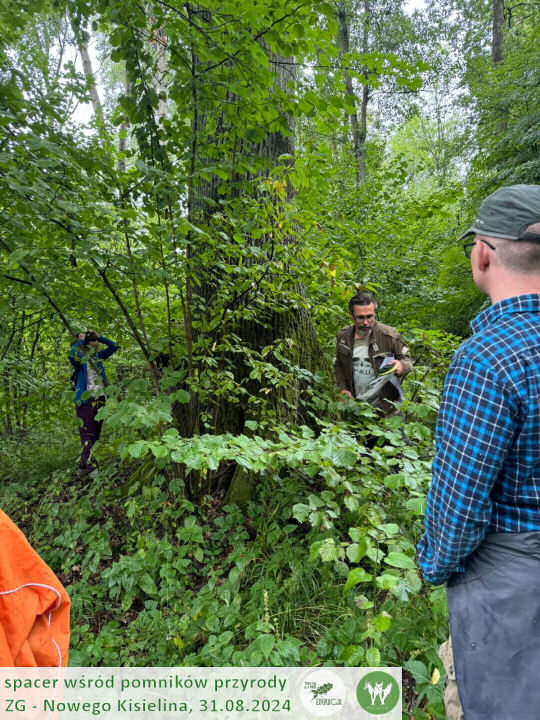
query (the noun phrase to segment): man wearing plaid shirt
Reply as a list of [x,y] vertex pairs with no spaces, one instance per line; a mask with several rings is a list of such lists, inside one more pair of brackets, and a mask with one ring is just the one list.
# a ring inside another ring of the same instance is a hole
[[493,304],[472,322],[473,335],[457,350],[447,374],[438,421],[432,483],[427,498],[425,533],[418,546],[419,565],[426,580],[434,584],[447,583],[452,646],[440,648],[450,682],[455,675],[463,712],[456,695],[445,700],[448,718],[474,720],[538,720],[540,716],[540,448],[540,185],[518,185],[499,189],[483,201],[473,226],[462,238],[473,236],[464,246],[477,287],[489,295]]

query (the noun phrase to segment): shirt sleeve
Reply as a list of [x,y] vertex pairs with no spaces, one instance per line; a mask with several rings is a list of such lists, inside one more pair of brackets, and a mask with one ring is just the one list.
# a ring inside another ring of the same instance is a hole
[[99,336],[99,342],[106,345],[106,348],[95,353],[95,356],[101,360],[106,359],[119,350],[119,346],[113,341],[103,336]]
[[465,571],[465,560],[478,546],[486,534],[490,521],[492,509],[491,492],[504,463],[509,448],[515,435],[518,412],[513,396],[487,363],[463,356],[452,363],[447,376],[437,423],[436,440],[436,454],[432,468],[432,482],[428,493],[425,521],[425,533],[418,546],[419,565],[426,580],[434,584],[439,584],[447,580],[452,573]]
[[403,370],[401,378],[403,378],[411,372],[413,367],[413,363],[408,349],[400,335],[395,341],[394,357],[401,362]]

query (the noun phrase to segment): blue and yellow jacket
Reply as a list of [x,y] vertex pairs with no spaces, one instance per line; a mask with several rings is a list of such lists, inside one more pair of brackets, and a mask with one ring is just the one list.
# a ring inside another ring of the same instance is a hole
[[[74,402],[77,404],[85,404],[89,400],[80,398],[87,389],[88,376],[87,363],[83,359],[85,356],[83,340],[78,339],[72,346],[68,357],[71,364],[76,372],[75,393]],[[107,381],[105,370],[101,361],[107,359],[120,348],[113,341],[105,337],[101,336],[97,340],[108,347],[93,353],[93,357],[105,384]]]

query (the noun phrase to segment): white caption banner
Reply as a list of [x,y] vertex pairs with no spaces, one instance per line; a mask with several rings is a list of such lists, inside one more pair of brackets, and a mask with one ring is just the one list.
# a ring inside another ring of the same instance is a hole
[[172,668],[103,668],[0,668],[0,717],[21,720],[76,720],[98,718],[109,720],[187,718],[191,720],[218,720],[233,718],[240,720],[309,720],[320,717],[361,720],[380,717],[384,720],[401,720],[402,697],[401,668],[270,668],[266,667]]

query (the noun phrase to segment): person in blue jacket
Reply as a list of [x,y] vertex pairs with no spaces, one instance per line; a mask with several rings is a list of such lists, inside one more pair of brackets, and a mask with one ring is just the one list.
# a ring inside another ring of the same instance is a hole
[[[82,449],[78,469],[81,474],[93,476],[97,471],[97,466],[91,452],[93,446],[100,436],[103,420],[96,419],[98,412],[105,403],[105,389],[107,385],[107,378],[102,362],[116,352],[119,348],[113,341],[92,331],[78,333],[76,342],[72,345],[68,358],[73,368],[73,383],[75,390],[74,398],[76,413],[80,421],[79,431]],[[105,345],[104,349],[98,350],[100,344]]]

